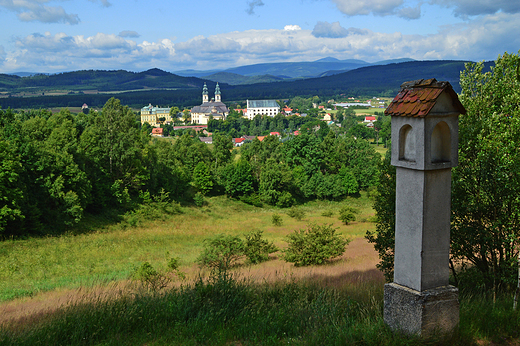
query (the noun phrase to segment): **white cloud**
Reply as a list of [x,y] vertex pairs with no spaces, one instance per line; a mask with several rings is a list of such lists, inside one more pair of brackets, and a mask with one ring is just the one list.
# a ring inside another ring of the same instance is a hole
[[344,59],[359,59],[370,61],[407,57],[420,60],[433,59],[492,60],[505,51],[516,52],[520,46],[520,36],[510,34],[520,30],[520,14],[499,13],[478,17],[474,21],[441,27],[438,33],[427,35],[404,35],[399,32],[382,33],[360,28],[344,28],[338,23],[318,22],[313,30],[252,30],[207,36],[199,36],[184,42],[172,42],[169,38],[151,42],[138,42],[128,36],[102,33],[87,37],[81,35],[71,36],[64,33],[33,34],[16,40],[16,50],[4,49],[3,58],[0,62],[0,68],[4,71],[26,70],[48,72],[84,69],[114,69],[143,70],[153,67],[159,67],[170,71],[185,68],[204,69],[223,68],[256,63],[288,61],[312,61],[328,56]]
[[23,22],[37,21],[45,23],[65,23],[73,25],[80,22],[79,18],[77,14],[69,14],[60,6],[49,6],[43,5],[51,0],[0,0],[0,6],[16,13],[18,18]]
[[284,30],[287,31],[296,31],[301,30],[301,27],[298,25],[286,25],[285,27],[284,25]]

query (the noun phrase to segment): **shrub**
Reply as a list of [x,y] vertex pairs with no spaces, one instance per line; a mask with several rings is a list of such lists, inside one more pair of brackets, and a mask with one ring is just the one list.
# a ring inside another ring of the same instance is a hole
[[306,230],[296,230],[287,237],[288,247],[284,252],[284,257],[285,261],[294,263],[297,266],[319,265],[324,263],[343,254],[346,246],[351,241],[340,236],[340,234],[336,234],[336,229],[332,228],[332,224],[325,224],[321,226],[316,224],[310,224]]
[[266,240],[262,238],[263,231],[257,230],[249,233],[245,235],[245,242],[244,251],[245,255],[250,263],[255,264],[266,261],[268,260],[269,254],[278,251],[277,247],[273,243]]
[[298,221],[302,220],[305,216],[305,212],[303,210],[293,207],[292,207],[287,211],[287,215],[298,220]]
[[152,292],[156,292],[161,289],[166,287],[170,281],[168,278],[157,272],[149,262],[144,262],[140,267],[135,268],[131,276],[132,279],[139,281],[145,286],[146,286],[148,290]]
[[286,208],[290,207],[295,204],[296,201],[290,192],[284,191],[278,197],[278,201],[277,199],[276,205],[281,208]]
[[204,196],[201,192],[197,192],[194,196],[194,201],[196,205],[196,206],[201,207],[205,204]]
[[325,210],[327,211],[322,212],[321,216],[328,217],[332,217],[333,213],[331,210]]
[[275,226],[281,226],[283,223],[283,221],[280,215],[275,213],[275,214],[272,215],[272,224]]
[[347,225],[351,222],[356,220],[355,214],[359,212],[354,208],[350,207],[346,206],[348,207],[344,207],[340,210],[340,214],[339,219]]
[[244,255],[244,246],[243,242],[239,237],[230,235],[219,234],[213,238],[205,239],[204,242],[204,247],[203,251],[197,259],[197,262],[202,266],[208,267],[213,270],[224,271],[234,266]]

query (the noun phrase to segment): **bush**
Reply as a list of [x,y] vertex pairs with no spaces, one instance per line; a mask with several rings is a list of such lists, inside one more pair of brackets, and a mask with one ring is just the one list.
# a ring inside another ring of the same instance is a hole
[[201,192],[197,192],[194,196],[194,201],[196,205],[196,206],[201,207],[205,204],[205,201],[204,196]]
[[321,226],[316,224],[310,224],[306,230],[296,230],[287,237],[288,247],[284,252],[284,257],[285,261],[294,263],[297,266],[319,265],[324,263],[343,254],[346,246],[351,241],[342,237],[336,233],[336,229],[332,228],[332,224],[327,225],[325,224]]
[[139,267],[135,268],[131,276],[132,279],[139,281],[145,286],[146,286],[148,290],[152,292],[156,292],[161,289],[166,287],[170,281],[168,278],[157,272],[149,262],[145,262]]
[[244,255],[244,245],[242,240],[236,236],[220,234],[213,238],[207,239],[204,240],[204,247],[203,251],[197,259],[197,262],[202,266],[211,268],[213,270],[224,271],[234,266]]
[[290,192],[285,191],[280,194],[276,203],[277,206],[281,208],[286,208],[290,207],[295,204],[296,201]]
[[287,211],[287,215],[298,220],[298,221],[302,220],[305,216],[305,212],[303,210],[293,207],[292,207]]
[[339,219],[347,225],[351,222],[356,220],[355,214],[359,213],[358,212],[355,208],[349,207],[344,207],[340,210],[340,214]]
[[321,216],[328,217],[332,217],[333,213],[331,210],[325,210],[327,211],[322,212]]
[[272,215],[272,224],[275,226],[281,226],[283,223],[283,221],[280,215],[275,213],[275,214]]
[[262,231],[258,230],[249,233],[245,235],[245,241],[244,252],[247,258],[249,263],[255,264],[263,262],[268,260],[269,254],[278,251],[277,247],[273,243],[266,240],[262,238]]

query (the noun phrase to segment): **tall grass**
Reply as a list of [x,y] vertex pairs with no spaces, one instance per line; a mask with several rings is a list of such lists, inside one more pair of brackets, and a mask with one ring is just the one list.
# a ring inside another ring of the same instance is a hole
[[83,225],[81,231],[77,233],[58,237],[34,238],[23,240],[9,240],[0,243],[0,302],[61,288],[73,289],[84,286],[93,286],[126,279],[134,268],[147,261],[159,269],[166,270],[165,256],[168,251],[172,256],[179,257],[183,270],[189,273],[202,248],[203,239],[221,233],[241,236],[253,230],[262,230],[265,237],[279,246],[284,246],[284,238],[295,229],[304,227],[310,221],[322,223],[333,223],[341,232],[354,238],[362,236],[367,229],[373,229],[374,224],[369,222],[359,222],[347,227],[342,225],[337,216],[329,218],[321,216],[323,209],[339,210],[343,204],[362,204],[365,215],[373,214],[370,200],[364,196],[358,199],[350,199],[343,202],[314,202],[298,207],[305,211],[306,217],[302,220],[296,220],[283,214],[284,222],[282,227],[274,227],[271,222],[271,215],[277,212],[281,214],[279,209],[258,208],[220,196],[208,199],[208,206],[201,208],[185,207],[175,213],[151,218],[143,212],[126,215],[122,221],[111,225],[90,219],[90,227]]
[[[401,335],[390,331],[382,319],[383,296],[380,284],[365,282],[365,291],[361,287],[325,288],[315,283],[288,279],[272,284],[256,284],[225,272],[207,279],[201,278],[190,284],[160,292],[147,294],[136,288],[133,292],[107,297],[100,296],[93,298],[89,296],[40,319],[35,318],[29,322],[4,324],[0,329],[0,345],[7,345],[243,345],[471,345],[507,342],[518,336],[520,312],[511,310],[511,306],[492,304],[491,298],[483,296],[462,296],[461,301],[461,320],[460,329],[451,335],[426,339]],[[357,292],[356,297],[351,296],[353,291]]]

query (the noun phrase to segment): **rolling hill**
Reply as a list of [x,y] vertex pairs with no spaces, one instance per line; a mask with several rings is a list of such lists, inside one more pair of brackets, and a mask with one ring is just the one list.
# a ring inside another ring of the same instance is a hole
[[[312,78],[300,80],[271,82],[277,77],[267,76],[268,82],[261,82],[262,76],[245,78],[258,78],[259,83],[251,84],[230,85],[247,81],[243,76],[227,74],[217,74],[212,76],[213,81],[191,77],[183,77],[156,69],[138,73],[122,71],[80,71],[48,76],[42,75],[27,77],[0,75],[0,91],[4,91],[4,97],[0,98],[0,106],[4,108],[71,107],[86,103],[92,106],[102,106],[110,96],[120,98],[122,103],[138,108],[151,103],[155,105],[189,107],[200,104],[202,85],[206,82],[210,90],[215,89],[215,80],[219,82],[224,102],[234,102],[249,99],[287,99],[296,96],[308,97],[317,95],[321,97],[354,96],[395,96],[403,82],[424,78],[434,78],[451,83],[456,91],[460,91],[459,81],[460,73],[464,68],[465,61],[436,60],[434,61],[412,61],[369,66],[318,78]],[[49,90],[53,88],[81,93],[73,95],[26,97],[6,97],[6,92],[12,93],[18,90]],[[83,90],[98,90],[106,93],[82,93]],[[227,77],[230,84],[222,82]],[[493,64],[488,62],[486,68]]]

